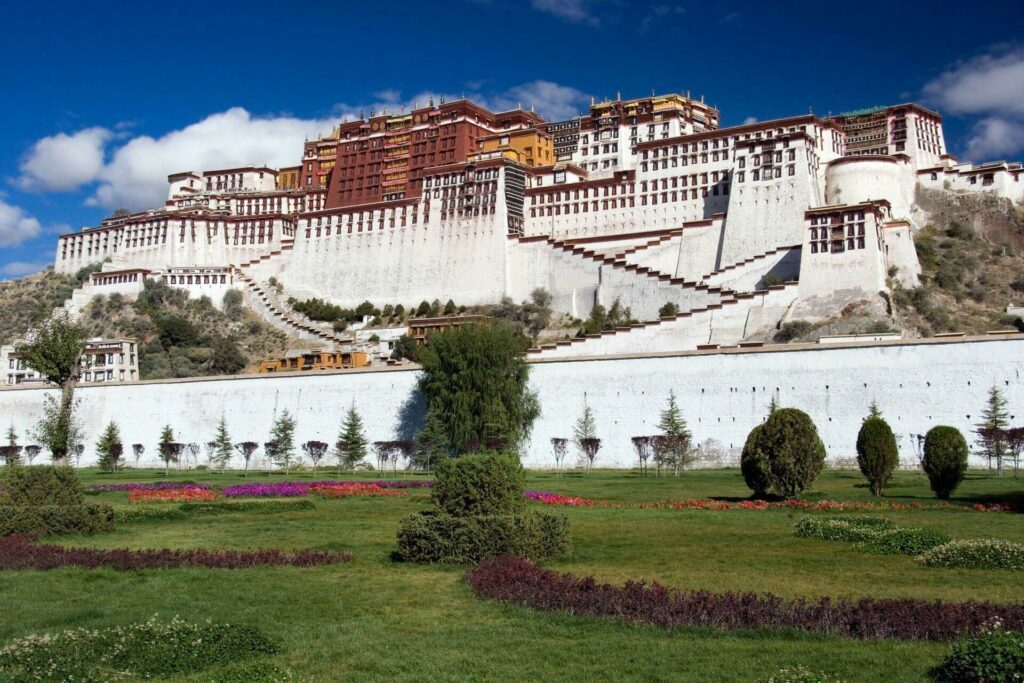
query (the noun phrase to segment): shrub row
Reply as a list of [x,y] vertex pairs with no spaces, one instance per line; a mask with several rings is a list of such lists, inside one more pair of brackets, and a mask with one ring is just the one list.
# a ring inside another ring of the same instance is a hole
[[33,536],[15,535],[0,538],[0,570],[47,570],[69,566],[75,566],[92,569],[103,567],[122,571],[187,567],[233,569],[269,566],[294,566],[303,567],[320,566],[350,561],[353,557],[346,553],[320,551],[309,549],[289,553],[276,549],[262,549],[251,551],[195,549],[183,550],[168,549],[150,550],[67,548],[61,546],[35,543]]
[[127,507],[114,507],[115,522],[126,523],[154,521],[163,521],[184,519],[191,515],[206,515],[239,513],[272,514],[311,510],[316,508],[312,501],[304,500],[272,501],[237,501],[193,502],[183,503],[177,506],[157,505],[135,505]]
[[939,531],[914,528],[898,528],[890,521],[884,518],[863,516],[837,517],[805,517],[796,524],[794,534],[799,537],[838,541],[855,542],[859,550],[880,554],[896,554],[917,555],[950,541],[950,537]]
[[404,561],[422,563],[475,563],[489,557],[508,554],[540,560],[568,553],[570,549],[569,526],[567,518],[561,515],[540,512],[517,515],[478,515],[463,517],[432,511],[427,511],[407,516],[401,520],[398,533],[398,553]]
[[78,533],[89,534],[111,531],[114,527],[114,509],[108,504],[70,504],[64,505],[13,506],[8,505],[0,506],[0,536],[18,534],[57,535]]
[[893,638],[916,640],[948,641],[977,631],[997,616],[1010,628],[1019,629],[1024,625],[1024,605],[1002,605],[974,602],[957,603],[931,602],[912,599],[880,600],[866,598],[857,600],[823,598],[816,600],[784,600],[772,594],[691,592],[674,591],[657,583],[630,582],[622,586],[598,583],[592,576],[582,578],[539,568],[528,561],[515,557],[504,556],[487,560],[467,573],[467,578],[476,595],[545,611],[609,618],[664,627],[696,626],[730,629],[791,629],[864,639]]
[[812,671],[802,666],[798,666],[793,668],[785,668],[781,669],[773,675],[763,680],[763,683],[844,683],[841,679],[833,677],[826,673],[822,672]]
[[955,540],[931,549],[921,555],[918,559],[924,564],[931,567],[1024,570],[1024,545],[1001,540],[989,539],[974,539],[972,540]]
[[87,681],[110,680],[113,672],[116,678],[127,677],[138,679],[189,674],[239,662],[251,662],[257,658],[278,653],[280,648],[256,629],[248,626],[217,623],[188,623],[176,617],[168,622],[159,621],[154,617],[143,623],[98,629],[80,628],[53,634],[27,636],[10,642],[0,650],[0,678],[6,681],[64,680]]

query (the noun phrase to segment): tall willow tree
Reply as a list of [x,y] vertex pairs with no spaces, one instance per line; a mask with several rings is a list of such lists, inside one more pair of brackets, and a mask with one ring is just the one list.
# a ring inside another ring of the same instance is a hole
[[72,321],[67,313],[62,311],[38,325],[29,335],[28,341],[17,346],[17,354],[25,361],[26,365],[40,373],[50,382],[58,386],[61,392],[59,402],[49,399],[45,407],[45,417],[37,428],[37,438],[48,447],[55,462],[66,462],[72,449],[76,446],[79,433],[73,418],[74,390],[79,378],[81,358],[84,351],[87,337],[85,329]]
[[528,436],[534,422],[541,412],[537,396],[528,388],[529,367],[525,361],[525,349],[529,342],[504,323],[496,322],[489,325],[464,325],[431,336],[427,345],[420,350],[418,358],[422,368],[418,386],[429,402],[429,406],[443,426],[449,448],[457,455],[485,448],[514,449]]

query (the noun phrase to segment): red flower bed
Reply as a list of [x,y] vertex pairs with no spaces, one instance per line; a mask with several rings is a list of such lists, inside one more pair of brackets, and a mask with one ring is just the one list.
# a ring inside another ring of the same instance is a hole
[[271,566],[286,566],[309,567],[349,562],[354,557],[346,553],[306,550],[289,553],[276,549],[262,549],[250,551],[195,549],[187,550],[174,550],[170,549],[150,550],[67,548],[58,545],[34,543],[34,537],[22,535],[0,537],[0,570],[47,570],[70,566],[93,569],[103,567],[122,571],[187,567],[234,569]]
[[485,561],[467,574],[467,579],[478,596],[549,612],[562,611],[577,615],[612,618],[627,622],[651,624],[663,627],[698,626],[728,629],[793,629],[862,639],[891,638],[918,640],[948,641],[976,631],[998,617],[1008,630],[1024,629],[1024,605],[1000,605],[974,602],[956,603],[932,602],[912,599],[856,600],[823,598],[816,600],[785,600],[772,594],[691,592],[672,590],[657,583],[629,582],[622,586],[598,583],[593,577],[580,577],[542,569],[521,558],[505,556]]
[[172,489],[130,490],[128,496],[129,503],[177,502],[207,502],[215,500],[217,496],[216,492],[207,489],[189,488],[176,488]]
[[329,498],[374,496],[389,497],[408,497],[408,492],[381,487],[375,483],[363,483],[351,482],[349,483],[329,484],[313,485],[310,489],[318,494]]

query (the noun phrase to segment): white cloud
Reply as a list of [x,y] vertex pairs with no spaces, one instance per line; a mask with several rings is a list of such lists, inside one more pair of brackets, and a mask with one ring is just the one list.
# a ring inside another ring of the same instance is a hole
[[1000,157],[1005,157],[1024,150],[1024,120],[1013,120],[996,117],[990,117],[979,121],[972,129],[970,138],[966,144],[965,154],[968,159],[975,160],[989,160]]
[[942,110],[956,114],[982,117],[972,127],[967,139],[963,144],[964,155],[970,160],[981,161],[994,158],[1006,158],[1024,149],[1024,98],[1020,95],[1024,90],[1024,49],[1004,50],[975,57],[957,64],[925,85],[923,91],[926,101]]
[[753,116],[749,116],[744,119],[743,124],[744,125],[749,125],[757,122],[758,118]]
[[487,100],[492,108],[507,110],[521,105],[525,108],[535,107],[539,114],[549,120],[555,121],[575,117],[585,107],[589,96],[578,89],[543,80],[535,81],[515,86],[502,93]]
[[593,11],[591,0],[531,0],[531,7],[536,10],[547,13],[572,23],[584,24],[596,27],[600,25],[600,21]]
[[70,135],[62,133],[40,139],[33,145],[20,164],[21,175],[15,180],[15,185],[24,190],[59,191],[70,191],[94,180],[103,167],[105,146],[114,134],[103,128],[95,127],[82,130]]
[[981,55],[959,64],[925,85],[923,91],[928,100],[951,112],[961,114],[996,114],[1024,116],[1024,64],[1024,48],[999,54]]
[[656,24],[674,17],[680,16],[686,14],[686,9],[680,5],[658,4],[651,7],[650,11],[641,21],[639,27],[639,32],[646,32]]
[[14,261],[0,266],[0,273],[9,277],[19,277],[35,273],[41,271],[52,264],[52,261],[42,262],[28,262]]
[[167,177],[172,172],[194,170],[199,171],[253,164],[277,167],[299,163],[303,141],[329,131],[336,122],[333,118],[326,120],[308,120],[289,117],[256,117],[238,107],[214,114],[196,123],[157,138],[146,136],[135,137],[113,152],[109,162],[98,174],[99,186],[88,203],[111,209],[122,207],[137,209],[160,205],[166,197]]
[[39,221],[19,208],[0,200],[0,247],[12,246],[39,236],[42,230]]

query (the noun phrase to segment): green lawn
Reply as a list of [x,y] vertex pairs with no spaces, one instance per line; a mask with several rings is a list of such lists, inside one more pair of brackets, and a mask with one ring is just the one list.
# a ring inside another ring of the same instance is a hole
[[[783,667],[801,664],[855,681],[921,681],[949,648],[945,645],[896,641],[868,642],[777,632],[718,632],[704,629],[664,630],[561,615],[547,615],[474,598],[462,579],[463,569],[403,565],[390,559],[399,518],[428,504],[429,491],[419,489],[406,498],[315,499],[316,510],[262,516],[236,514],[129,525],[100,537],[60,537],[60,544],[111,547],[313,548],[354,552],[352,563],[312,569],[118,571],[67,569],[50,572],[7,572],[0,574],[0,640],[71,626],[103,626],[143,620],[153,614],[252,623],[283,642],[287,653],[275,658],[301,678],[317,680],[592,680],[755,681]],[[862,596],[1015,602],[1020,600],[1020,577],[1012,572],[926,569],[908,557],[861,554],[844,544],[793,538],[792,526],[803,513],[784,510],[715,512],[562,507],[571,520],[575,553],[549,566],[618,583],[643,578],[682,588],[767,591],[787,596]],[[635,502],[694,497],[745,498],[747,491],[737,470],[689,472],[678,478],[644,479],[633,473],[596,471],[592,476],[531,473],[528,487],[599,499]],[[1024,542],[1024,529],[1017,514],[937,510],[881,512],[903,526],[933,527],[959,537],[992,537]],[[963,484],[954,503],[1020,501],[1024,480],[996,479],[978,471]],[[866,501],[871,497],[857,472],[824,472],[807,497]],[[891,489],[893,500],[934,503],[922,475],[899,474]],[[142,470],[110,477],[86,470],[84,483],[163,480],[162,472]],[[239,483],[241,474],[188,473],[177,477],[216,483]],[[126,505],[126,493],[106,493],[89,499]],[[282,480],[261,474],[248,481]],[[314,479],[308,471],[287,479]],[[322,470],[316,478],[333,478],[335,473]]]

